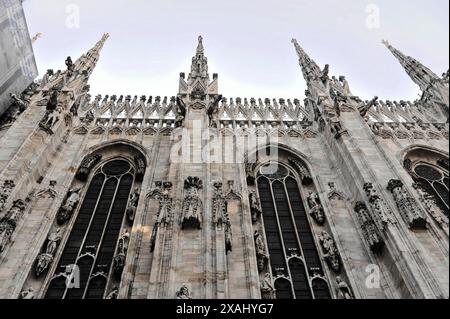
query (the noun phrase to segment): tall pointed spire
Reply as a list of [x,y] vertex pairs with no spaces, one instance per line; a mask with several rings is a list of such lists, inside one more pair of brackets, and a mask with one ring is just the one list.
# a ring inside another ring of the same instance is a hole
[[74,66],[74,70],[76,70],[80,72],[87,71],[89,75],[93,70],[95,67],[100,55],[100,53],[106,41],[109,37],[109,33],[105,33],[102,37],[87,53],[82,55],[75,63]]
[[382,42],[392,53],[399,61],[407,73],[416,84],[424,91],[434,82],[440,79],[435,73],[418,61],[411,57],[406,55],[399,50],[392,46],[387,40],[383,40]]
[[188,83],[191,84],[200,78],[205,85],[205,86],[209,84],[208,63],[207,59],[204,54],[203,40],[202,36],[198,36],[198,45],[196,51],[196,55],[192,59],[191,71],[188,77]]
[[293,43],[299,58],[299,62],[302,69],[303,75],[306,81],[309,81],[315,77],[318,77],[321,73],[322,72],[320,68],[314,60],[309,57],[309,56],[303,49],[299,44],[297,40],[294,38],[291,42]]

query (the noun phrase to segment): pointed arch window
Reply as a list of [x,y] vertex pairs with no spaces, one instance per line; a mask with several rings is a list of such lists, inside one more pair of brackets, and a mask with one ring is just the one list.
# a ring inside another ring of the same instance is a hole
[[279,163],[268,163],[260,168],[257,178],[257,186],[263,213],[263,222],[266,236],[270,262],[270,266],[275,282],[276,295],[278,299],[330,299],[331,297],[327,282],[323,278],[323,268],[307,216],[304,204],[295,173],[290,167]]
[[[45,297],[49,299],[103,299],[113,274],[113,261],[119,238],[120,232],[124,224],[126,210],[130,194],[135,178],[136,170],[127,160],[117,159],[102,164],[93,174],[76,219],[66,242],[55,271],[49,285]],[[66,279],[73,273],[73,280]]]

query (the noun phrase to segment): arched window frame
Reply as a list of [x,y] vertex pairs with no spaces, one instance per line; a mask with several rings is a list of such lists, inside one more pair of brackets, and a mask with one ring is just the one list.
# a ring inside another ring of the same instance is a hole
[[[130,167],[127,172],[120,174],[120,178],[130,173],[132,176],[132,181],[124,210],[128,207],[131,192],[136,188],[141,189],[141,182],[137,177],[140,168],[133,157],[136,152],[142,159],[143,157],[140,151],[134,152],[135,151],[125,154],[110,155],[98,163],[91,169],[87,179],[81,186],[80,199],[75,209],[69,222],[65,225],[60,227],[63,229],[63,236],[59,244],[53,261],[46,275],[41,291],[42,297],[46,296],[49,288],[52,281],[61,277],[63,272],[57,272],[57,268],[70,236],[78,217],[82,206],[92,182],[95,176],[100,172],[102,167],[111,162],[118,161],[124,161],[128,163]],[[124,211],[118,236],[115,244],[113,256],[108,272],[105,278],[107,282],[104,289],[103,298],[107,296],[109,291],[120,285],[121,278],[115,278],[113,270],[114,259],[118,248],[120,236],[125,229],[131,230],[132,226],[126,224],[126,211]],[[93,279],[102,274],[98,273],[91,276],[86,283],[83,300],[87,293],[89,282]],[[116,186],[115,193],[110,204],[109,213],[110,215],[118,190],[119,192],[119,182]],[[86,256],[80,255],[82,243],[78,255],[77,262]],[[103,153],[101,148],[90,154],[91,155]],[[97,201],[101,199],[102,188],[97,197]],[[108,220],[107,218],[104,225],[103,233],[105,231]],[[84,233],[85,238],[89,231],[89,226]],[[97,249],[98,253],[103,242]],[[95,267],[93,263],[92,269]]]
[[[321,253],[321,249],[314,231],[313,223],[306,200],[307,196],[302,186],[302,182],[298,173],[290,164],[276,160],[267,160],[257,164],[254,168],[256,179],[256,190],[258,198],[261,199],[261,196],[258,183],[260,178],[266,178],[271,185],[270,189],[275,213],[277,221],[278,234],[281,242],[286,269],[288,276],[281,274],[277,275],[275,269],[272,269],[271,257],[267,240],[266,229],[264,218],[264,212],[261,218],[261,225],[264,230],[264,240],[268,255],[268,266],[272,275],[274,286],[278,280],[285,280],[289,282],[291,289],[291,293],[294,299],[296,298],[294,283],[289,264],[291,260],[298,259],[302,264],[305,269],[306,274],[308,278],[308,284],[312,299],[316,299],[313,287],[314,280],[323,280],[327,285],[330,298],[333,298],[333,293],[328,279],[326,266]],[[315,249],[318,255],[321,267],[320,274],[311,275],[308,269],[308,264],[305,259],[302,244],[300,240],[291,201],[287,200],[294,228],[297,241],[301,256],[297,254],[287,255],[285,244],[282,235],[282,231],[278,212],[272,186],[274,181],[279,181],[283,184],[286,195],[288,195],[288,191],[286,185],[286,180],[289,176],[295,181],[304,207],[309,229],[312,235]],[[279,165],[287,169],[288,173],[283,179],[276,179],[270,178],[260,173],[261,168],[269,164]]]

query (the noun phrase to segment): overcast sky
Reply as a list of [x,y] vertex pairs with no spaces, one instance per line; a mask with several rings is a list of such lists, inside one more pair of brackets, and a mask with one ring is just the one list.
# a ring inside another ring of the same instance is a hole
[[385,38],[405,53],[416,58],[440,75],[448,69],[449,53],[449,0],[218,0],[26,0],[24,6],[31,35],[44,33],[35,44],[35,55],[41,75],[49,68],[64,69],[64,60],[69,55],[76,59],[99,40],[103,32],[109,32],[111,36],[103,49],[99,63],[90,80],[92,95],[98,94],[172,96],[177,94],[179,72],[189,72],[191,59],[195,51],[198,34],[203,35],[206,54],[209,60],[209,72],[219,74],[219,90],[226,97],[286,98],[303,97],[305,87],[294,48],[290,41],[293,36],[319,65],[330,64],[330,73],[334,75],[346,75],[354,94],[367,98],[377,95],[384,99],[416,99],[419,93],[418,87],[411,81],[397,61],[380,42]]

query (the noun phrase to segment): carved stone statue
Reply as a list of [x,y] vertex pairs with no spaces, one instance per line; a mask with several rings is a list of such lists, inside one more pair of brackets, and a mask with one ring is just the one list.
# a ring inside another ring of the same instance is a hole
[[318,225],[323,225],[325,222],[325,216],[324,211],[319,198],[318,194],[316,193],[311,192],[308,198],[307,199],[308,205],[310,209],[310,213],[311,215]]
[[30,299],[34,299],[35,297],[34,293],[34,289],[32,288],[28,288],[30,289],[24,290],[22,291],[19,296],[20,299],[25,299],[23,300]]
[[92,168],[100,162],[102,158],[102,155],[98,154],[92,154],[88,156],[82,161],[82,162],[76,174],[76,178],[80,180],[81,181],[86,181],[89,174]]
[[262,211],[259,200],[255,191],[251,191],[249,195],[249,200],[251,212],[252,222],[255,223],[259,220],[261,215],[262,215]]
[[59,228],[54,232],[49,234],[46,248],[45,252],[41,254],[37,257],[37,260],[35,269],[35,273],[36,277],[40,277],[48,268],[52,262],[54,258],[58,244],[61,238],[60,235],[60,230]]
[[127,221],[130,226],[133,224],[135,215],[139,201],[140,193],[138,188],[134,188],[136,189],[131,193],[126,211]]
[[256,251],[257,263],[259,272],[263,272],[266,267],[268,261],[268,257],[266,252],[266,248],[264,242],[264,241],[261,235],[258,231],[255,231],[254,234],[255,247]]
[[365,204],[362,202],[357,202],[355,206],[355,210],[365,239],[374,253],[379,253],[383,250],[384,243],[373,220],[372,219]]
[[7,214],[0,219],[0,253],[2,252],[10,241],[13,234],[16,228],[18,222],[22,215],[24,211],[26,206],[24,201],[19,199],[14,202],[11,208],[7,213]]
[[114,287],[111,291],[106,297],[105,295],[105,299],[118,299],[119,289],[118,287]]
[[113,269],[114,275],[119,279],[122,274],[123,270],[125,266],[126,256],[128,249],[130,233],[125,229],[120,237],[118,242],[117,253],[114,258],[113,261]]
[[339,276],[336,277],[337,291],[338,299],[354,299],[352,292],[348,284],[344,281],[343,282],[342,278]]
[[197,177],[189,177],[184,181],[184,186],[186,193],[183,201],[181,221],[181,225],[182,229],[201,229],[203,220],[203,204],[199,194],[199,190],[202,189],[202,181]]
[[176,128],[181,127],[183,126],[186,114],[186,106],[183,100],[179,97],[178,96],[176,100],[177,102],[176,113],[175,126]]
[[12,103],[18,110],[21,113],[27,109],[29,104],[29,103],[22,99],[18,97],[15,94],[11,93],[10,95],[13,103]]
[[1,214],[8,199],[10,194],[15,186],[15,185],[14,181],[10,180],[7,180],[3,182],[3,186],[0,187],[0,214]]
[[176,292],[176,298],[179,299],[193,299],[190,296],[190,292],[187,286],[185,285],[183,285],[180,289],[180,290]]
[[269,272],[268,272],[261,278],[260,283],[261,296],[263,300],[276,299],[276,291],[272,282],[272,278]]
[[65,60],[66,67],[67,65],[67,69],[69,72],[70,75],[74,70],[74,65],[72,60],[70,56]]
[[218,128],[219,109],[218,106],[219,103],[222,99],[222,95],[218,95],[217,97],[213,98],[209,105],[207,109],[207,113],[209,120],[209,127],[214,128]]
[[341,83],[343,90],[344,94],[348,96],[352,96],[353,95],[350,90],[350,88],[348,82],[345,77],[346,76],[340,76],[339,78],[339,82]]
[[364,189],[369,200],[372,210],[374,214],[372,217],[374,221],[378,226],[381,231],[385,230],[388,224],[393,222],[390,217],[391,213],[385,206],[381,198],[378,194],[372,183],[364,183]]
[[405,188],[403,183],[399,180],[390,180],[388,184],[388,190],[392,193],[400,213],[405,222],[409,225],[410,228],[421,229],[426,228],[427,223],[426,218],[424,214],[419,207],[415,201],[407,192]]
[[58,225],[64,225],[71,217],[80,199],[80,195],[79,195],[81,188],[75,188],[77,189],[73,189],[69,190],[65,203],[60,209],[58,212],[57,217],[57,221]]
[[334,241],[330,234],[326,231],[323,231],[320,236],[319,238],[324,254],[324,258],[327,262],[330,267],[335,273],[339,273],[341,264],[338,250]]
[[375,96],[372,100],[368,102],[363,104],[358,110],[359,110],[360,114],[362,117],[366,116],[367,112],[374,106],[376,105],[378,100],[378,96]]
[[39,124],[40,127],[46,131],[52,134],[53,134],[53,129],[56,124],[60,119],[62,111],[62,107],[57,107],[56,109],[52,111],[48,111],[42,120]]

